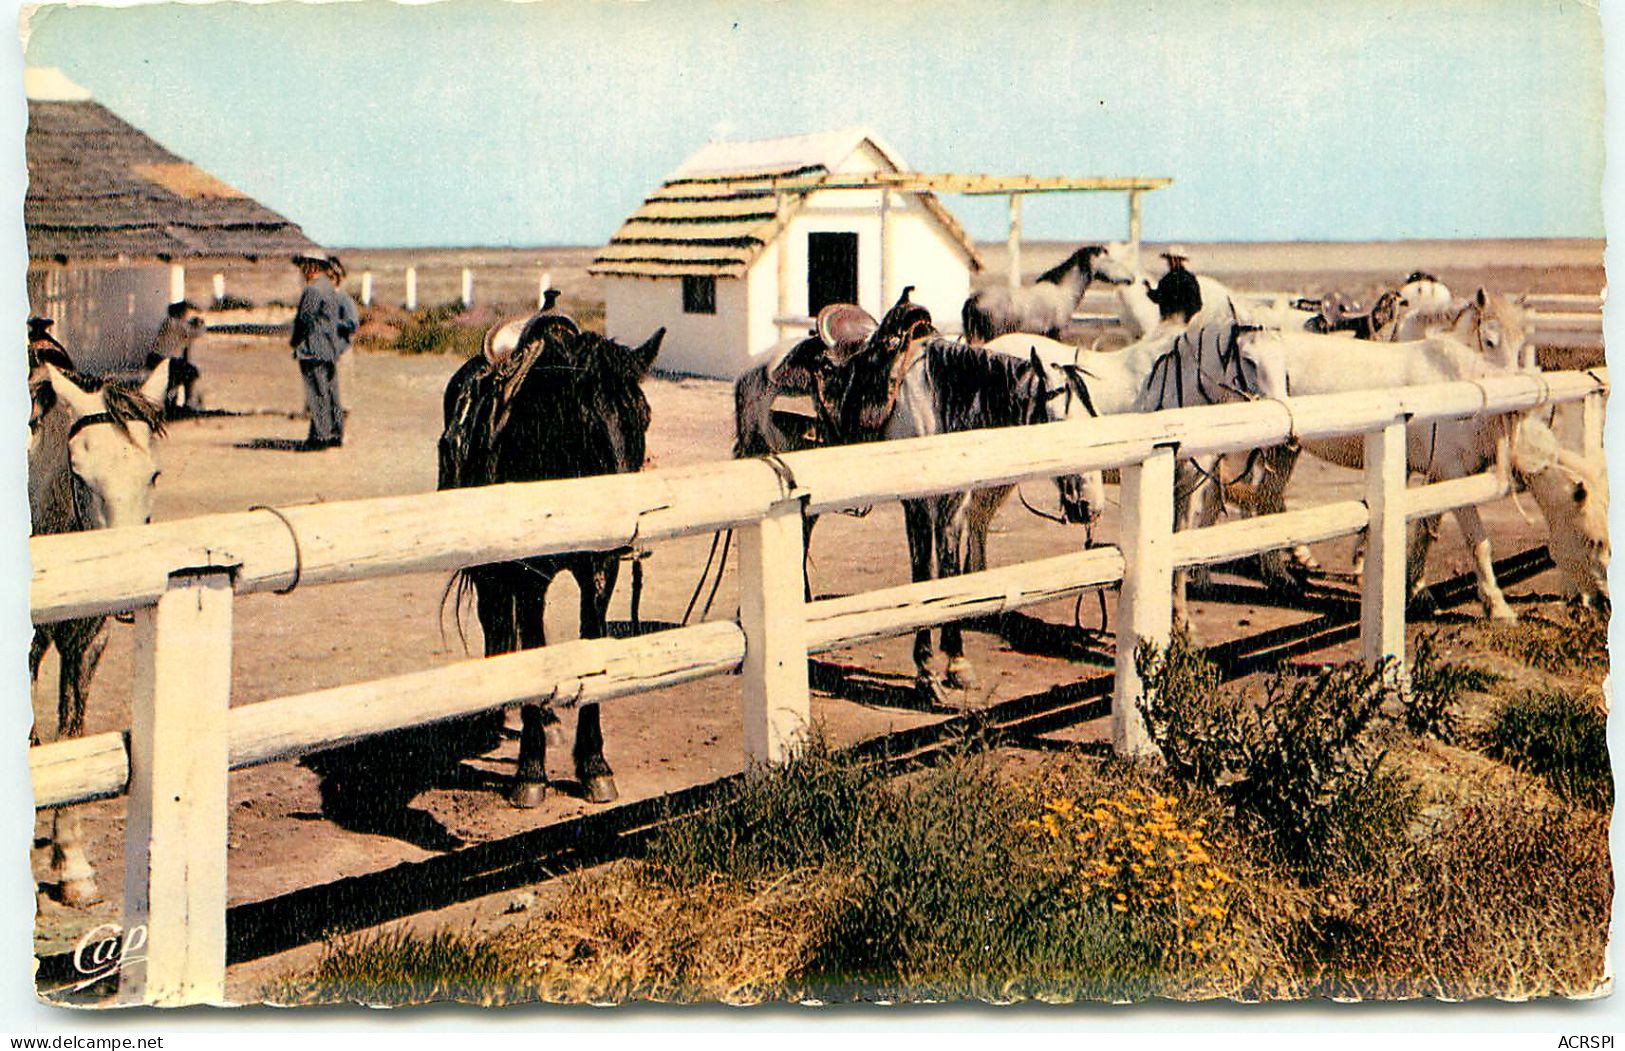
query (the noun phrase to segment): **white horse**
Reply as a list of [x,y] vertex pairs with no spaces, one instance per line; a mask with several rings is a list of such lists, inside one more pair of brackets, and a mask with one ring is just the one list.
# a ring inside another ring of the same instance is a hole
[[1010,332],[1033,332],[1056,338],[1066,327],[1094,278],[1120,285],[1133,279],[1133,273],[1102,244],[1080,248],[1054,267],[1040,275],[1032,286],[1018,289],[996,286],[975,292],[965,301],[961,314],[964,338],[970,343],[978,345]]
[[[1496,358],[1448,334],[1436,334],[1412,343],[1362,343],[1359,354],[1351,354],[1346,339],[1309,333],[1263,331],[1243,336],[1250,360],[1256,368],[1256,394],[1271,398],[1338,393],[1477,379],[1514,370],[1523,348],[1500,343]],[[1433,482],[1465,477],[1491,468],[1517,468],[1510,460],[1509,442],[1521,428],[1542,426],[1534,421],[1505,415],[1411,425],[1407,431],[1408,468]],[[1476,507],[1468,506],[1453,511],[1474,561],[1480,599],[1488,616],[1501,620],[1516,619],[1494,577],[1492,547]],[[1597,533],[1597,517],[1543,504],[1555,548],[1597,551],[1606,543],[1606,532]],[[1352,468],[1363,468],[1363,443],[1359,436],[1302,442],[1303,448],[1323,460]],[[1257,511],[1281,510],[1289,471],[1270,471],[1259,480],[1252,504]],[[1431,530],[1423,527],[1414,531],[1406,560],[1413,593],[1418,595]],[[1559,486],[1580,478],[1573,463],[1555,456],[1537,472],[1525,465],[1524,475],[1557,472],[1542,484]],[[1574,588],[1582,594],[1592,593],[1606,572],[1593,559],[1586,569],[1570,565]]]
[[[49,404],[32,423],[28,449],[29,489],[32,533],[36,535],[140,525],[149,522],[158,470],[152,446],[162,431],[162,400],[167,390],[168,364],[166,359],[135,389],[113,384],[96,386],[44,363],[35,390],[35,405]],[[55,646],[59,660],[57,739],[80,737],[84,728],[86,693],[106,642],[105,616],[55,622],[35,629],[29,655],[30,676],[36,678],[48,647]],[[97,900],[94,871],[83,851],[77,810],[70,807],[56,810],[52,837],[51,878],[63,903],[79,907]]]

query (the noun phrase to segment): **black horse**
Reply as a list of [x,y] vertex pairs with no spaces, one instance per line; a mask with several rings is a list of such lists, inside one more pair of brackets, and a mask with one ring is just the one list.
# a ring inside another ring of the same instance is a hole
[[[439,445],[440,489],[634,472],[643,467],[650,409],[639,383],[654,361],[666,330],[659,329],[642,345],[633,349],[579,328],[566,316],[544,312],[496,327],[486,338],[486,350],[456,372],[445,392],[445,427]],[[581,636],[599,639],[607,634],[607,607],[617,579],[620,551],[591,551],[476,566],[463,572],[460,584],[473,589],[488,656],[545,645],[543,613],[547,587],[560,572],[571,572],[580,587]],[[545,752],[548,730],[557,728],[557,715],[539,704],[522,708],[521,746],[512,802],[525,807],[540,805],[546,791]],[[598,705],[583,704],[579,712],[573,758],[582,791],[591,802],[609,802],[617,797],[612,771],[604,757]]]

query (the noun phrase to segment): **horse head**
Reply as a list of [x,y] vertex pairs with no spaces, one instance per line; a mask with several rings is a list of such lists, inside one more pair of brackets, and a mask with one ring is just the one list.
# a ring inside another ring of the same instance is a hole
[[1090,273],[1093,278],[1115,285],[1129,285],[1135,282],[1138,275],[1137,267],[1131,248],[1123,242],[1112,242],[1096,248],[1090,266]]
[[1481,287],[1457,316],[1451,333],[1460,341],[1471,347],[1475,347],[1490,366],[1498,370],[1536,371],[1535,349],[1528,341],[1525,327],[1526,315],[1521,307],[1503,294],[1491,294]]
[[59,469],[67,470],[71,484],[71,523],[54,523],[74,529],[116,528],[150,522],[155,485],[160,473],[155,459],[154,439],[163,433],[162,402],[168,382],[168,359],[163,360],[138,388],[112,383],[96,386],[46,363],[43,367],[60,416],[58,425],[31,447],[31,457],[50,458],[49,443],[60,440],[66,451]]
[[1581,604],[1605,610],[1609,608],[1607,573],[1611,551],[1607,528],[1607,478],[1599,466],[1569,450],[1561,448],[1548,427],[1528,417],[1519,423],[1512,443],[1511,468],[1535,498],[1550,531],[1548,550],[1564,577],[1567,590]]

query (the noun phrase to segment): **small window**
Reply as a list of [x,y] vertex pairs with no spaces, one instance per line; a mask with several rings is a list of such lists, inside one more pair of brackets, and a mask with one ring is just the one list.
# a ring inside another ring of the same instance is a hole
[[709,276],[684,276],[682,280],[683,286],[683,309],[685,313],[696,314],[716,314],[716,278]]

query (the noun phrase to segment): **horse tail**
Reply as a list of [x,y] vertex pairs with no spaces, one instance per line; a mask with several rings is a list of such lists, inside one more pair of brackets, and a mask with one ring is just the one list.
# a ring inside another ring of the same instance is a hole
[[767,454],[774,451],[767,441],[766,432],[773,396],[765,365],[758,365],[742,374],[736,381],[734,387],[735,438],[732,449],[732,455],[735,459]]
[[453,622],[460,645],[466,653],[468,643],[462,617],[462,612],[470,598],[474,596],[476,589],[476,582],[470,569],[464,569],[456,572],[449,578],[441,596],[437,609],[437,621],[439,626],[442,646],[446,645],[445,624],[445,610],[450,600],[453,616]]

